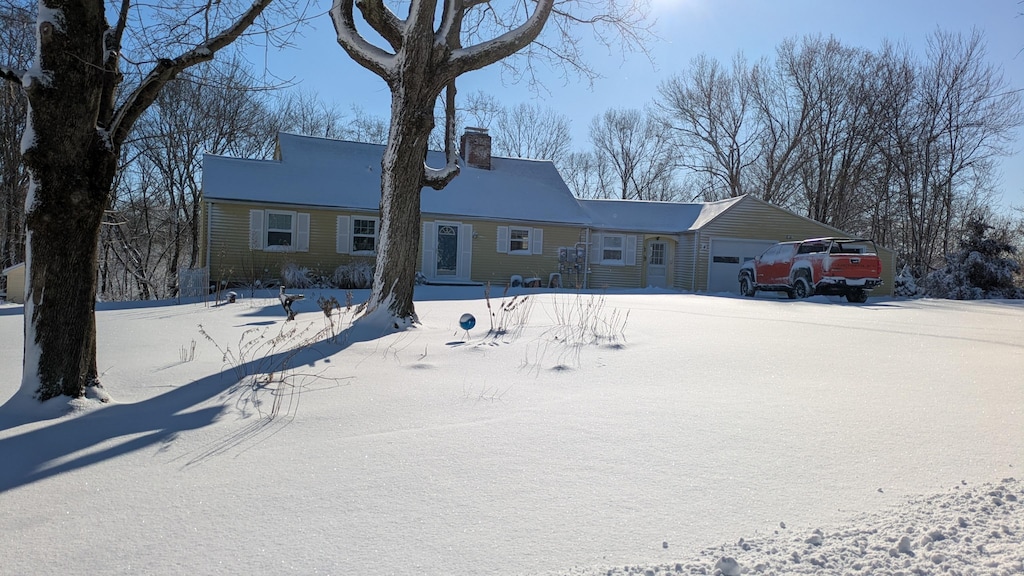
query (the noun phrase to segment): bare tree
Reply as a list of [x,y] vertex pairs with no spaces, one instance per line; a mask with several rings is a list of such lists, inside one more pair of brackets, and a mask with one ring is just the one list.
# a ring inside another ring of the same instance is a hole
[[689,69],[670,78],[658,87],[661,99],[657,104],[672,134],[678,151],[677,164],[692,171],[706,174],[712,187],[703,194],[705,201],[739,196],[745,193],[745,171],[756,159],[754,148],[756,133],[751,128],[750,98],[747,88],[748,71],[745,60],[740,53],[734,58],[731,70],[727,70],[715,59],[702,54],[692,60]]
[[[21,160],[19,142],[24,129],[26,112],[26,100],[19,86],[7,82],[0,84],[0,269],[22,262],[24,258],[24,200],[28,185],[28,174]],[[30,4],[6,3],[0,4],[0,53],[6,53],[13,64],[21,69],[27,67],[32,56],[34,15],[30,12]],[[23,290],[22,286],[8,288],[8,290]]]
[[[26,210],[27,245],[26,256],[27,294],[25,310],[25,346],[22,391],[43,401],[58,396],[82,397],[88,388],[99,386],[96,352],[95,304],[97,289],[97,256],[101,224],[115,178],[122,146],[139,117],[154,102],[164,85],[189,67],[211,60],[215,54],[235,41],[262,15],[270,0],[240,6],[230,0],[212,3],[162,5],[122,3],[112,12],[102,0],[40,0],[37,12],[37,41],[32,68],[25,69],[8,60],[0,68],[0,77],[23,86],[30,104],[22,153],[30,178]],[[108,14],[117,19],[108,24]]]
[[615,178],[610,163],[599,161],[596,155],[591,152],[573,152],[568,154],[558,167],[560,174],[573,194],[579,198],[614,198],[617,193],[613,182]]
[[651,114],[635,109],[609,109],[603,115],[595,117],[591,122],[590,135],[594,148],[595,157],[599,163],[609,163],[615,176],[614,186],[621,199],[666,200],[665,179],[671,180],[674,168],[670,138],[663,124]]
[[490,128],[496,125],[498,117],[504,112],[505,107],[492,95],[479,90],[468,96],[465,103],[461,108],[465,115],[468,123],[473,126],[477,127]]
[[792,81],[797,71],[795,41],[786,39],[778,48],[775,62],[764,59],[750,69],[748,87],[756,124],[758,159],[747,172],[751,177],[751,186],[755,194],[768,201],[781,205],[787,205],[797,189],[796,178],[804,160],[799,154],[800,146],[808,129],[812,105],[809,88]]
[[[202,157],[205,153],[264,158],[272,153],[276,127],[270,107],[269,88],[260,85],[243,62],[236,58],[222,62],[210,62],[192,68],[165,86],[153,104],[142,116],[123,147],[123,161],[104,224],[101,243],[100,294],[109,299],[173,297],[177,295],[178,267],[195,267],[198,262]],[[130,273],[130,282],[118,283],[113,281],[119,269]]]
[[511,157],[550,160],[557,165],[569,154],[571,142],[571,124],[567,117],[547,107],[536,104],[521,103],[511,108],[503,109],[497,118],[497,129],[494,135],[494,147],[498,154]]
[[930,39],[926,64],[913,68],[903,59],[895,58],[884,63],[887,76],[895,80],[886,88],[883,130],[886,142],[880,149],[899,199],[896,241],[916,273],[922,275],[940,263],[943,256],[950,250],[974,206],[986,202],[991,192],[993,161],[996,157],[1009,154],[1009,140],[1015,129],[1024,123],[1019,92],[1008,89],[1000,71],[984,61],[985,49],[982,34],[976,31],[968,37],[939,31]]
[[[506,4],[476,0],[419,0],[393,3],[404,8],[405,17],[400,17],[382,0],[335,0],[331,12],[339,44],[353,60],[382,78],[391,91],[391,124],[382,162],[381,231],[372,292],[367,305],[367,316],[378,311],[388,318],[388,325],[398,329],[416,322],[413,294],[420,238],[420,191],[425,185],[440,190],[459,173],[455,145],[455,80],[463,74],[499,62],[523,50],[526,56],[547,57],[563,65],[566,71],[588,72],[579,54],[580,40],[572,33],[573,25],[580,22],[592,23],[597,33],[615,34],[629,46],[636,46],[646,39],[648,29],[642,25],[644,13],[640,4],[623,0],[610,0],[605,13],[587,13],[588,2],[539,0],[535,4],[513,1]],[[424,163],[434,122],[434,105],[445,88],[446,167],[428,168]],[[357,5],[363,21],[387,44],[384,48],[368,40],[358,29],[354,12]],[[549,41],[535,42],[550,19],[556,28]],[[534,59],[527,58],[517,71],[532,79]]]
[[839,228],[853,230],[862,206],[864,185],[872,175],[873,161],[877,153],[876,76],[874,55],[866,50],[844,46],[834,38],[818,37],[805,37],[787,65],[792,82],[806,98],[803,116],[806,130],[798,146],[800,194],[795,203],[808,217]]
[[[322,101],[317,93],[303,90],[290,91],[283,95],[277,105],[279,120],[279,129],[286,132],[292,132],[304,135],[328,138],[347,138],[350,132],[345,119],[345,114],[335,106],[329,105]],[[363,115],[362,109],[355,109],[357,118]]]

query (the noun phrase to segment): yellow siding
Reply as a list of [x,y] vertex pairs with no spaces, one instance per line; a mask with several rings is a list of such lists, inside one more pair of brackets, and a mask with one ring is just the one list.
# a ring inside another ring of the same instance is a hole
[[695,241],[694,234],[690,233],[681,236],[675,252],[673,281],[673,288],[679,290],[690,291],[694,291],[694,274],[695,270],[693,265]]
[[22,264],[9,268],[6,274],[7,279],[6,290],[7,291],[6,298],[8,302],[19,304],[24,304],[25,298],[25,265]]
[[591,251],[590,272],[588,280],[588,288],[595,289],[637,288],[642,287],[642,282],[644,263],[643,257],[644,239],[643,234],[624,234],[613,231],[606,231],[599,234],[634,236],[636,240],[635,265],[609,265],[601,264],[599,260],[601,247],[595,244]]
[[[360,260],[373,265],[372,257],[336,253],[336,216],[341,215],[376,217],[376,213],[358,213],[319,209],[297,209],[293,206],[213,202],[203,204],[201,261],[209,266],[211,282],[250,283],[255,279],[265,282],[280,279],[282,265],[290,263],[309,268],[313,274],[329,277],[338,266]],[[669,245],[668,282],[674,289],[689,291],[702,291],[707,289],[709,249],[713,238],[727,238],[780,241],[844,234],[839,231],[749,197],[739,202],[695,233],[661,237]],[[539,255],[500,254],[497,249],[497,229],[510,223],[430,215],[423,215],[424,223],[438,220],[473,225],[471,280],[505,287],[512,274],[539,278],[546,286],[551,274],[559,271],[558,247],[570,247],[587,239],[586,230],[570,226],[518,223],[543,230],[543,253]],[[268,208],[302,212],[310,214],[310,250],[306,252],[272,252],[249,249],[249,210]],[[603,265],[595,262],[596,249],[591,251],[588,287],[595,289],[638,288],[646,285],[645,246],[654,235],[633,234],[636,239],[636,266]],[[888,295],[892,292],[895,254],[879,246],[879,255],[883,261],[883,286],[873,291],[872,295]],[[563,274],[563,286],[571,287],[574,279]],[[422,241],[416,262],[422,263]]]
[[[711,239],[716,237],[758,240],[786,241],[817,237],[846,235],[846,233],[825,225],[797,215],[775,206],[748,197],[737,203],[717,218],[700,229],[698,234],[700,246],[696,267],[696,285],[698,290],[707,290],[708,270]],[[883,262],[883,285],[870,293],[874,296],[890,295],[892,291],[894,254],[890,250],[878,247],[879,255]]]
[[[263,283],[280,280],[282,267],[290,263],[309,268],[313,275],[330,277],[338,266],[361,260],[373,265],[373,257],[338,254],[336,250],[337,215],[377,216],[373,214],[358,214],[347,212],[266,205],[225,203],[206,203],[210,215],[209,256],[210,279],[214,282],[249,283],[258,278]],[[249,249],[249,214],[251,209],[269,209],[291,210],[310,214],[310,244],[308,252],[274,252]]]
[[[510,280],[511,275],[515,274],[527,278],[534,277],[539,278],[546,287],[551,273],[559,272],[558,251],[559,247],[573,247],[581,236],[581,229],[573,227],[533,224],[511,224],[543,229],[543,250],[541,255],[524,255],[499,253],[497,243],[497,227],[510,225],[508,223],[474,220],[463,220],[439,217],[442,221],[454,221],[473,225],[471,279],[477,282],[490,283],[495,286],[505,286]],[[424,222],[433,221],[433,217],[424,216]],[[422,261],[422,242],[419,260]]]

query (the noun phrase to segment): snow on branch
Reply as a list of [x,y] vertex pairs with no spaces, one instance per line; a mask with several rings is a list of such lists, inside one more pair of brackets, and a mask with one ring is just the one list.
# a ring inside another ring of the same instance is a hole
[[370,26],[387,41],[396,52],[400,50],[404,41],[404,31],[407,23],[395,15],[388,7],[384,5],[383,0],[358,0],[358,7],[363,17]]
[[[367,41],[357,31],[353,15],[353,8],[354,0],[334,0],[330,12],[332,21],[335,27],[338,43],[354,61],[387,81],[393,77],[393,67],[394,55],[389,53]],[[360,0],[361,11],[364,2]],[[378,0],[365,0],[369,2]]]
[[454,79],[447,86],[446,90],[445,113],[446,120],[445,129],[445,141],[446,163],[444,168],[436,169],[424,164],[425,169],[423,181],[423,186],[429,186],[434,189],[440,190],[447,186],[460,172],[460,168],[458,164],[458,156],[456,140],[455,96],[457,92]]
[[470,71],[479,69],[496,62],[526,47],[538,37],[553,9],[554,0],[538,0],[532,14],[521,25],[490,40],[465,48],[453,50],[449,67],[452,72],[452,77],[456,77]]

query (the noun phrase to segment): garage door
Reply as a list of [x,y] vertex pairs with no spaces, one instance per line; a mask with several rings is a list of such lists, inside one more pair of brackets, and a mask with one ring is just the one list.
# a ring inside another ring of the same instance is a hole
[[708,284],[708,293],[723,292],[738,293],[738,284],[737,277],[742,263],[752,259],[764,252],[768,248],[776,243],[772,241],[718,238],[712,238],[710,244],[710,250]]

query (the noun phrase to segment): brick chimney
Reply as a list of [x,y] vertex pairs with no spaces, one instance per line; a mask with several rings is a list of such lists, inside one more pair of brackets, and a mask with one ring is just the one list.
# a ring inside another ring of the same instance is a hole
[[465,131],[461,138],[461,156],[469,165],[478,168],[491,170],[491,139],[486,128],[470,127],[466,127]]

